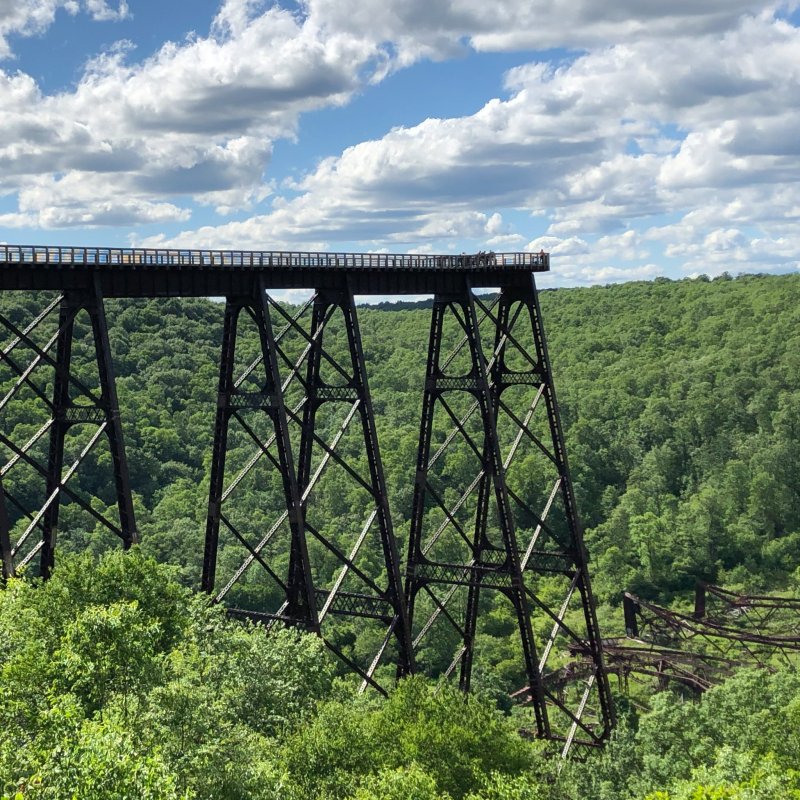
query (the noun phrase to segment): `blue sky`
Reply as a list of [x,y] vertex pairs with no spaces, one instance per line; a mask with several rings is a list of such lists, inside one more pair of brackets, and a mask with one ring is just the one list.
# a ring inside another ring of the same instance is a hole
[[553,253],[553,270],[543,285],[572,285],[701,273],[794,271],[800,264],[800,17],[797,4],[749,0],[674,0],[670,3],[612,0],[593,8],[581,0],[405,0],[317,0],[273,5],[255,0],[0,0],[0,242],[444,252],[544,249]]

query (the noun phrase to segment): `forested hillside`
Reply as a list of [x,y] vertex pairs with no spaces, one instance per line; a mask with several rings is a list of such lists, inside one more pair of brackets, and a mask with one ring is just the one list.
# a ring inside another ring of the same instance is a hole
[[[667,281],[542,292],[542,304],[572,469],[594,568],[595,591],[603,602],[614,602],[622,587],[655,597],[690,588],[698,577],[764,590],[786,584],[800,563],[800,497],[794,469],[800,455],[800,275],[771,277],[747,276],[734,279]],[[139,522],[146,549],[163,561],[181,565],[186,582],[195,585],[199,578],[223,307],[209,300],[186,300],[108,301],[108,317]],[[360,319],[389,492],[399,535],[403,535],[410,509],[429,319],[427,309],[381,310],[361,307]],[[1,299],[11,319],[28,321],[43,301],[6,295]],[[347,498],[335,491],[314,499],[329,520],[351,512]],[[24,405],[14,403],[4,410],[4,425],[31,428]],[[70,530],[68,510],[61,547],[83,549],[86,538]],[[112,498],[90,468],[79,475],[86,487]]]
[[800,500],[796,469],[800,448],[800,275],[773,278],[749,276],[733,280],[661,282],[557,292],[544,298],[546,318],[567,426],[568,445],[595,567],[597,589],[604,599],[612,599],[619,585],[652,595],[690,587],[698,576],[758,589],[779,585],[800,566]]
[[[76,797],[149,797],[500,798],[778,798],[798,796],[800,684],[791,669],[766,678],[746,673],[694,703],[658,698],[647,713],[622,700],[622,724],[613,744],[585,766],[568,765],[558,776],[538,745],[518,739],[512,720],[496,714],[488,697],[465,703],[455,695],[413,680],[385,702],[355,699],[315,642],[284,633],[269,640],[224,622],[181,588],[198,586],[201,567],[223,306],[210,300],[108,301],[107,312],[142,548],[127,562],[114,552],[97,566],[81,560],[117,547],[111,537],[68,504],[62,510],[58,556],[67,565],[43,590],[18,582],[0,595],[0,788],[12,797],[21,779],[21,797],[62,797],[70,784],[102,787]],[[798,591],[800,582],[800,275],[667,281],[542,292],[541,298],[567,443],[604,635],[621,632],[620,594],[626,589],[668,604],[687,595],[699,577],[746,590]],[[395,527],[402,541],[408,532],[430,311],[405,305],[400,308],[360,308],[359,315]],[[358,493],[326,483],[313,500],[332,528],[358,513]],[[99,449],[74,478],[100,509],[114,498],[107,480],[108,454]],[[1,423],[16,441],[24,441],[38,429],[32,397],[5,407]],[[237,498],[236,515],[267,526],[281,505],[278,493],[271,509],[246,486]],[[6,294],[0,298],[3,314],[22,325],[40,311],[43,299]],[[503,659],[502,638],[515,636],[504,624],[491,624],[481,634],[498,641],[496,663]],[[35,489],[11,473],[3,482],[24,499]],[[234,432],[232,461],[245,459],[252,446]],[[257,351],[255,339],[245,339],[241,363]],[[259,602],[259,585],[245,584],[249,602]],[[288,670],[285,681],[264,677]]]

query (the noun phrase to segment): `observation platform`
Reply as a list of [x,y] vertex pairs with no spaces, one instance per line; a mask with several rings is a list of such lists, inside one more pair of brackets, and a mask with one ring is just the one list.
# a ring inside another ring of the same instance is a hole
[[489,252],[455,255],[314,252],[38,246],[0,245],[0,290],[87,290],[97,277],[104,297],[226,296],[250,293],[254,275],[263,276],[267,289],[337,289],[348,285],[354,294],[430,294],[459,289],[467,275],[472,286],[479,288],[530,284],[530,273],[549,271],[549,254],[521,252],[501,253]]

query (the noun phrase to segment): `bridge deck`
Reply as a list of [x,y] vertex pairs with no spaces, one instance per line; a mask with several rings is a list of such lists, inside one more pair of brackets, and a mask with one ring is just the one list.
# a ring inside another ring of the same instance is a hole
[[549,270],[549,254],[520,252],[508,253],[483,252],[457,255],[222,250],[38,246],[2,245],[0,249],[0,290],[67,289],[84,289],[97,274],[105,296],[180,296],[225,295],[248,291],[254,274],[263,275],[269,288],[334,288],[343,284],[345,277],[356,294],[417,294],[447,291],[468,276],[473,286],[480,287],[520,284],[530,280],[530,273]]

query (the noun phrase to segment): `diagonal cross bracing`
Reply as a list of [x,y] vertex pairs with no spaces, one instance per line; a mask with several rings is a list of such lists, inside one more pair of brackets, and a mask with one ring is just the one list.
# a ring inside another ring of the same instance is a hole
[[[406,578],[406,595],[415,647],[419,653],[431,631],[442,626],[455,638],[454,658],[440,669],[448,677],[460,665],[460,686],[469,688],[474,660],[481,656],[479,620],[484,610],[504,608],[519,629],[522,658],[519,675],[527,684],[526,696],[533,710],[537,735],[567,742],[599,743],[610,731],[613,716],[585,563],[582,535],[576,516],[535,288],[503,287],[496,303],[489,306],[475,297],[466,281],[462,292],[434,298]],[[592,666],[571,698],[556,696],[547,688],[551,673],[557,673],[560,642],[570,642],[592,653]],[[459,460],[471,458],[476,467],[475,477],[459,490],[456,502],[444,507],[438,484],[446,480],[449,449],[460,452]],[[513,463],[522,451],[541,473],[540,512],[522,485],[525,475],[514,471]],[[560,577],[564,586],[561,605],[551,609],[539,593],[537,582]],[[471,353],[469,360],[442,357],[442,342],[454,329]],[[431,455],[432,432],[444,422],[451,428],[443,444]],[[453,405],[460,397],[470,397],[460,418]],[[539,617],[550,621],[549,633],[541,638]],[[463,530],[468,523],[474,527],[474,538],[467,542]],[[478,310],[483,313],[483,333],[478,335]],[[476,413],[480,418],[476,428],[466,428]],[[437,584],[447,588],[439,597]]]
[[[17,325],[5,316],[0,316],[0,324],[14,336],[0,353],[0,361],[18,377],[0,402],[0,411],[7,415],[12,409],[17,396],[27,389],[35,397],[41,414],[39,428],[20,445],[4,432],[0,433],[0,441],[9,456],[0,471],[3,481],[0,491],[0,541],[3,551],[3,576],[8,578],[38,557],[40,574],[46,577],[53,568],[61,498],[78,505],[96,521],[120,537],[127,548],[137,537],[102,295],[95,281],[84,292],[66,291],[51,299],[42,311],[26,326]],[[66,484],[79,482],[80,468],[86,456],[102,440],[107,441],[110,450],[116,498],[116,519],[96,509],[88,502],[83,492]],[[91,388],[77,376],[72,364],[75,321],[80,313],[86,314],[92,351],[91,358],[97,368],[97,388]],[[29,496],[39,480],[43,483],[43,495],[32,508],[14,495]],[[65,448],[79,451],[71,466],[64,472]],[[71,433],[77,426],[91,428],[88,439]],[[26,354],[33,355],[27,366],[21,366],[16,359]],[[10,545],[12,527],[15,531],[16,544]],[[35,339],[41,335],[46,338],[41,346]],[[9,504],[14,508],[13,518],[9,513]]]
[[[397,546],[392,529],[352,291],[320,290],[309,304],[293,315],[267,295],[261,284],[248,297],[228,298],[213,457],[203,585],[217,600],[235,604],[237,613],[319,630],[331,650],[368,685],[385,689],[375,673],[389,655],[407,664],[412,657],[403,601]],[[234,490],[239,490],[248,479],[264,480],[254,472],[261,455],[252,455],[223,490],[229,422],[236,419],[272,465],[284,468],[268,450],[282,439],[296,487],[297,501],[286,495],[286,508],[264,534],[249,542],[237,527],[234,536],[245,549],[245,557],[221,590],[214,590],[222,504],[235,503]],[[365,521],[349,535],[330,537],[316,510],[315,493],[333,469],[336,481],[352,484],[368,511]],[[362,665],[337,639],[337,631],[327,618],[356,615],[382,630],[381,637],[387,640],[380,657]],[[262,351],[239,379],[233,380],[233,364],[236,348],[236,325],[243,310],[262,333]],[[233,410],[239,397],[253,397],[254,368],[258,364],[268,364],[273,377],[263,385],[264,402],[255,404],[270,417],[270,425],[261,428]],[[242,608],[240,601],[247,573],[250,585],[270,577],[274,607]],[[360,562],[367,542],[375,540],[383,554],[383,568],[378,576],[365,572]],[[280,533],[292,519],[292,502],[296,502],[295,529],[291,531],[287,563],[283,560]],[[345,336],[346,350],[331,348],[333,326]],[[271,314],[286,323],[279,335],[271,339]],[[289,373],[279,377],[279,367],[285,367]],[[259,441],[257,429],[266,432]]]

